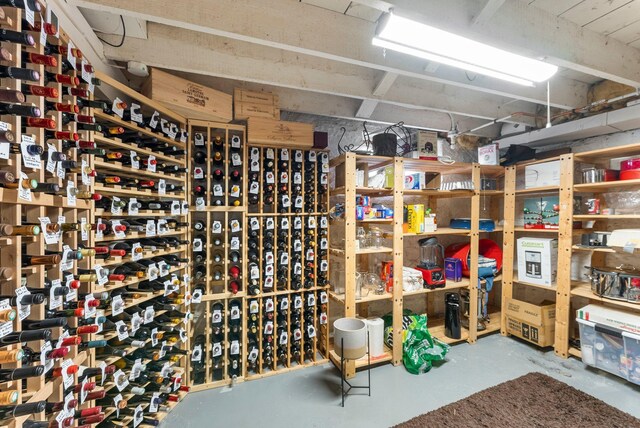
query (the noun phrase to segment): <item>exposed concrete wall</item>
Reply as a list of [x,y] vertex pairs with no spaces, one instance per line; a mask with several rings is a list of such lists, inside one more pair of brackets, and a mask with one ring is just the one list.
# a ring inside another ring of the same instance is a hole
[[573,152],[581,152],[599,149],[606,147],[610,147],[640,143],[640,129],[621,132],[573,141],[556,144],[544,147],[545,151],[555,149],[567,147],[571,147]]

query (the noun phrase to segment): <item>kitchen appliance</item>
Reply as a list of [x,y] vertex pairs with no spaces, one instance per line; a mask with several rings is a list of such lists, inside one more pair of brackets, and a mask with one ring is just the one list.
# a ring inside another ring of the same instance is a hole
[[429,237],[418,241],[421,251],[421,259],[420,264],[415,268],[422,271],[425,288],[431,289],[444,287],[446,283],[444,267],[444,248],[435,237]]
[[619,179],[619,175],[620,171],[611,169],[595,168],[590,168],[582,170],[582,183],[595,183],[612,181],[616,181]]
[[607,247],[609,238],[613,232],[604,232],[600,232],[586,233],[581,235],[581,246],[588,247]]
[[621,171],[634,170],[640,170],[640,158],[631,158],[633,159],[629,159],[622,161],[621,160],[620,167]]
[[609,267],[586,267],[590,269],[590,273],[586,275],[590,280],[592,292],[601,297],[609,299],[627,301],[633,303],[640,303],[640,271],[633,267],[623,265],[615,268]]
[[446,293],[445,298],[445,336],[454,339],[461,339],[460,301],[460,297],[458,293]]
[[535,251],[525,250],[525,261],[526,273],[527,277],[540,279],[542,276],[541,272],[542,270],[542,255],[540,251]]

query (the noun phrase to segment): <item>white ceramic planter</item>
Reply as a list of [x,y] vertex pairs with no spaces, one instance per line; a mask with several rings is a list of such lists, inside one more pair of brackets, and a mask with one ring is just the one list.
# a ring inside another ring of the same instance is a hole
[[367,349],[367,325],[365,321],[354,318],[340,318],[334,322],[334,349],[338,356],[344,356],[345,359],[357,359],[363,357],[366,353]]

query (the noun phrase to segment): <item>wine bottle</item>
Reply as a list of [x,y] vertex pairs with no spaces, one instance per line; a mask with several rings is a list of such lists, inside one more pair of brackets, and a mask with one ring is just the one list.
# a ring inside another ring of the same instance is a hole
[[26,46],[31,47],[35,46],[35,41],[34,37],[30,34],[6,29],[0,29],[0,41],[8,42],[13,43],[20,44]]
[[[43,412],[46,407],[46,401],[39,401],[37,402],[20,404],[16,405],[6,406],[0,406],[0,419],[6,419],[11,417],[15,418],[16,417],[28,415]],[[20,369],[14,369],[17,370],[22,370]]]
[[32,255],[22,254],[22,263],[23,267],[31,266],[36,265],[57,265],[61,262],[61,257],[59,254],[51,255],[34,256]]
[[[22,379],[26,379],[32,377],[41,377],[44,373],[44,366],[32,366],[28,367],[13,369],[0,369],[0,382],[6,382]],[[43,408],[41,411],[45,410]],[[0,412],[1,415],[1,409]]]

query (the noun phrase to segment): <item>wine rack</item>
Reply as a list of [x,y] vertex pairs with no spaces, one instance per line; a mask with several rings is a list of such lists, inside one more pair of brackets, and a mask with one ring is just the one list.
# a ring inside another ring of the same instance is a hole
[[[92,262],[93,235],[89,229],[92,223],[92,180],[93,162],[91,132],[78,128],[78,123],[92,121],[93,111],[86,101],[92,98],[94,81],[91,67],[63,31],[47,24],[42,17],[47,15],[44,5],[38,4],[42,11],[34,13],[17,8],[5,7],[1,28],[23,34],[25,44],[2,41],[3,57],[2,65],[32,70],[19,74],[26,79],[1,78],[1,87],[26,95],[25,99],[16,98],[8,101],[40,109],[31,117],[5,114],[0,118],[3,135],[0,166],[4,179],[0,192],[0,223],[12,227],[0,239],[1,292],[2,296],[16,296],[19,303],[29,299],[35,304],[14,306],[18,313],[14,321],[4,319],[0,334],[4,337],[11,332],[51,328],[49,340],[24,341],[4,347],[2,351],[18,351],[23,356],[2,363],[2,371],[22,367],[24,362],[34,367],[47,357],[37,358],[36,352],[51,356],[42,375],[2,383],[2,391],[16,391],[16,400],[6,400],[2,405],[63,401],[65,384],[75,384],[78,378],[71,369],[61,375],[60,368],[91,364],[90,354],[76,345],[78,318],[57,314],[66,307],[81,306],[77,294],[89,292],[88,285],[76,280],[84,269],[90,269]],[[37,407],[3,423],[21,427],[26,420],[50,418]],[[0,299],[5,317],[11,305],[4,299]],[[7,180],[7,173],[15,177],[20,184],[16,187]],[[78,407],[86,407],[91,403],[80,400]],[[42,155],[37,151],[37,147],[44,149]],[[44,303],[38,296],[45,294]],[[80,141],[85,142],[82,151]]]

